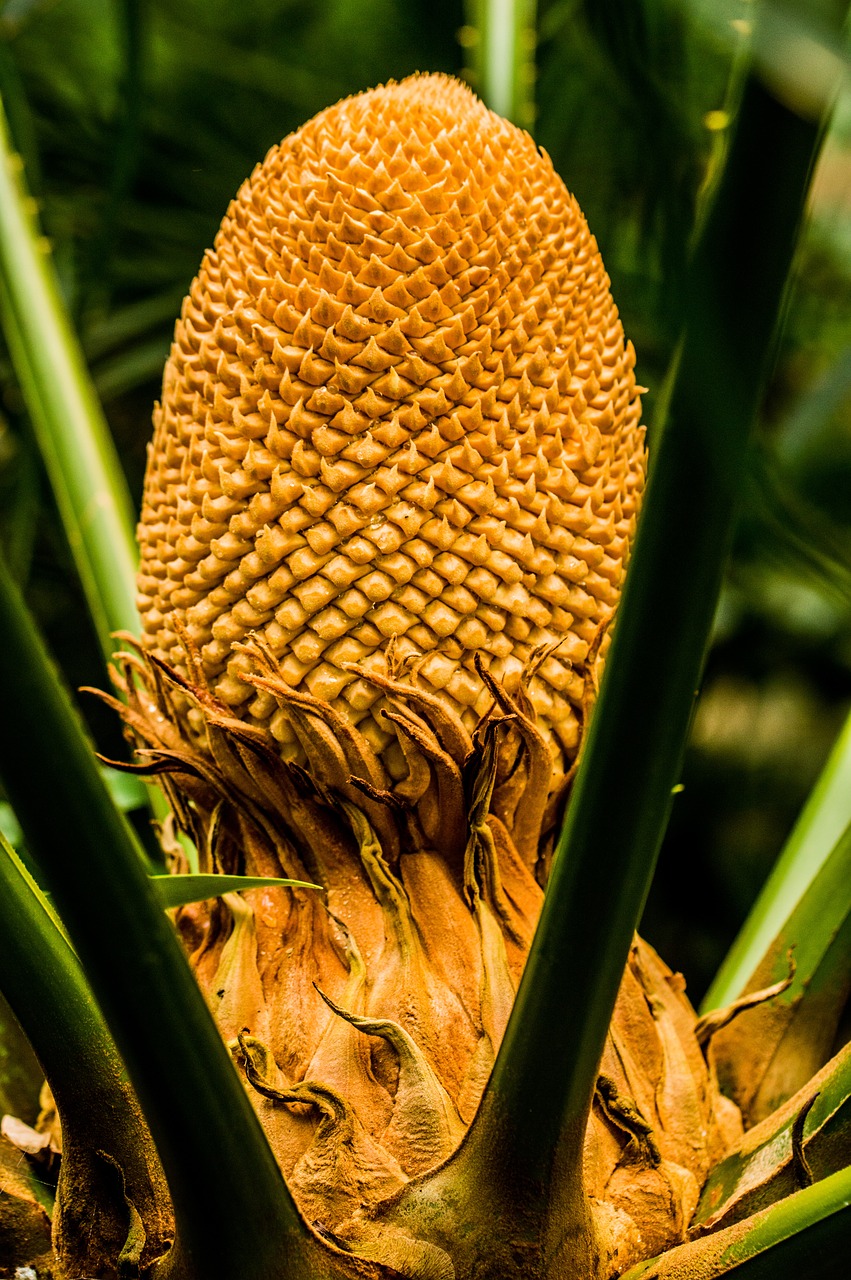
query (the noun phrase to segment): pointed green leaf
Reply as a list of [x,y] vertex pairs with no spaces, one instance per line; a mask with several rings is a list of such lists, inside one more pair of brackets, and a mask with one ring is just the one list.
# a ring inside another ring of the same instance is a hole
[[[745,88],[726,163],[696,243],[689,273],[684,332],[651,462],[649,483],[598,702],[590,725],[536,934],[493,1072],[463,1149],[477,1200],[497,1169],[512,1187],[539,1188],[551,1161],[567,1158],[566,1131],[579,1160],[601,1053],[632,938],[641,914],[680,770],[684,746],[729,547],[751,432],[758,411],[822,130],[779,103],[751,73]],[[593,982],[573,979],[578,972],[593,975]]]
[[[155,1215],[152,1195],[163,1208],[168,1205],[168,1194],[149,1137],[111,1035],[92,994],[78,957],[72,950],[47,901],[8,842],[0,835],[0,984],[50,1083],[62,1119],[63,1161],[68,1179],[84,1186],[97,1175],[103,1149],[119,1160],[130,1184]],[[100,1204],[105,1217],[126,1218],[123,1195],[119,1200]]]
[[851,1249],[851,1169],[844,1169],[729,1228],[677,1247],[660,1256],[645,1261],[626,1272],[620,1280],[712,1280],[732,1274],[739,1280],[781,1280],[786,1277],[798,1280],[846,1280]]
[[851,720],[849,716],[826,764],[766,884],[720,969],[701,1006],[702,1013],[730,1003],[744,990],[772,944],[822,868],[851,820]]
[[284,878],[242,876],[238,875],[215,875],[193,874],[174,875],[162,874],[149,877],[162,907],[168,909],[221,896],[227,893],[238,892],[261,887],[277,887],[313,889],[322,891],[322,886],[306,882]]
[[12,150],[0,103],[0,317],[21,389],[57,501],[67,537],[106,659],[114,650],[112,631],[139,630],[134,587],[136,558],[133,507],[117,454],[61,296],[47,241],[39,232],[26,188],[22,160]]
[[0,558],[0,624],[6,661],[0,669],[0,684],[5,712],[16,726],[15,737],[0,734],[0,776],[23,827],[29,851],[37,860],[122,1056],[162,1160],[174,1204],[179,1238],[195,1269],[186,1276],[228,1280],[237,1273],[246,1280],[284,1280],[309,1275],[304,1260],[319,1249],[308,1235],[171,925],[163,913],[130,828],[111,803],[68,694],[62,686],[15,587]]
[[756,1211],[777,1202],[812,1181],[818,1181],[844,1167],[849,1159],[848,1134],[851,1129],[851,1046],[847,1046],[782,1107],[746,1133],[740,1145],[712,1170],[704,1185],[691,1229],[715,1230],[743,1220]]
[[746,992],[762,990],[785,978],[793,965],[792,980],[780,994],[742,1013],[711,1037],[712,1050],[721,1088],[739,1104],[749,1126],[763,1119],[800,1089],[830,1055],[840,1015],[851,990],[851,830],[849,826],[805,892],[746,985]]
[[[113,632],[140,630],[135,600],[136,565],[135,512],[115,445],[63,300],[47,239],[41,233],[27,187],[23,162],[12,146],[0,97],[0,322],[100,644],[107,663],[115,649]],[[163,818],[168,808],[159,788],[153,787],[147,796],[156,816]]]

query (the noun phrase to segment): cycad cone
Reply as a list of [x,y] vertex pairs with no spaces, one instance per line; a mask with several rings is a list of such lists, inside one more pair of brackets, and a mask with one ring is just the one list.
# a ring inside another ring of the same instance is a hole
[[[434,1249],[371,1227],[381,1201],[452,1154],[474,1114],[509,1012],[538,913],[558,809],[593,697],[600,646],[617,602],[644,479],[643,432],[633,365],[599,254],[577,204],[529,136],[488,111],[462,84],[434,75],[383,87],[328,108],[270,152],[234,200],[182,310],[157,412],[140,528],[143,649],[154,661],[131,693],[130,726],[168,778],[178,823],[193,835],[209,868],[317,880],[327,892],[263,890],[182,911],[181,924],[198,976],[252,1086],[258,1110],[305,1217],[348,1248],[416,1275],[436,1275]],[[596,1103],[586,1149],[586,1181],[613,1267],[681,1238],[704,1171],[720,1151],[716,1106],[685,998],[652,952],[638,943],[627,971],[603,1064],[608,1093]],[[644,1143],[625,1128],[614,1097],[630,1099],[656,1136]]]

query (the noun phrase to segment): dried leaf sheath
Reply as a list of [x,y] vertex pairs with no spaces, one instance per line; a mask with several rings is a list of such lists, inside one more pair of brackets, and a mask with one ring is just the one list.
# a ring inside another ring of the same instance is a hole
[[[255,1091],[256,1106],[304,1213],[368,1256],[389,1262],[368,1223],[392,1190],[451,1156],[473,1115],[504,1029],[541,902],[541,888],[515,847],[510,828],[490,811],[494,795],[513,782],[521,793],[533,769],[530,752],[506,742],[514,732],[522,743],[535,726],[524,722],[522,682],[510,718],[495,704],[457,763],[450,749],[466,742],[463,727],[444,705],[434,713],[415,688],[384,677],[400,716],[422,713],[422,729],[455,767],[456,805],[433,806],[429,754],[414,768],[427,778],[421,795],[408,799],[404,782],[381,789],[369,781],[381,764],[355,730],[345,739],[362,772],[343,778],[337,753],[330,749],[335,712],[317,700],[297,723],[308,767],[282,760],[270,732],[246,726],[204,689],[195,691],[165,664],[126,656],[131,723],[147,768],[159,773],[173,797],[175,811],[200,842],[207,869],[305,876],[325,884],[328,892],[262,890],[180,910],[177,918],[201,984]],[[705,1173],[739,1131],[736,1112],[719,1099],[694,1036],[694,1016],[676,981],[645,944],[638,942],[618,1000],[602,1071],[620,1105],[599,1095],[586,1143],[586,1176],[605,1246],[619,1265],[682,1238]],[[173,741],[181,700],[191,694],[205,719],[207,744]],[[462,808],[467,838],[461,856],[439,825],[426,835],[423,807],[431,820]],[[643,1146],[617,1108],[627,1102],[654,1138]],[[394,834],[381,842],[364,809],[375,807]],[[339,1186],[341,1162],[355,1162],[357,1177]],[[257,654],[270,687],[278,686],[268,655]],[[342,790],[359,794],[358,777],[368,795],[357,805]],[[236,1041],[245,1028],[250,1033],[240,1052]]]
[[[645,469],[634,368],[599,255],[576,203],[531,141],[445,77],[423,77],[333,106],[271,151],[239,193],[183,307],[157,413],[140,529],[142,649],[123,657],[127,723],[145,767],[162,775],[179,825],[195,837],[206,870],[309,878],[327,892],[257,890],[177,913],[194,968],[238,1060],[279,1160],[307,1219],[334,1241],[414,1277],[445,1274],[439,1249],[382,1220],[382,1205],[409,1180],[450,1159],[473,1116],[503,1033],[538,915],[556,821],[590,708],[631,542]],[[617,1267],[681,1239],[710,1160],[722,1150],[729,1125],[693,1034],[694,1017],[668,970],[638,942],[618,999],[586,1147],[586,1181],[604,1254]]]

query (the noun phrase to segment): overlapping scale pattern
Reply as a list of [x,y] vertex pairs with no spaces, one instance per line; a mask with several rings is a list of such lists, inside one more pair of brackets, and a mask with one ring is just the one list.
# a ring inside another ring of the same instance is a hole
[[348,715],[398,778],[407,767],[390,725],[376,714],[381,693],[346,665],[383,666],[382,652],[395,635],[399,656],[416,655],[423,686],[442,692],[471,729],[492,701],[474,666],[474,653],[508,686],[540,646],[559,644],[532,676],[528,692],[560,773],[577,751],[586,659],[617,601],[644,478],[643,432],[633,364],[597,247],[576,202],[529,136],[490,112],[461,83],[429,75],[376,89],[325,110],[269,152],[235,198],[183,306],[156,415],[141,522],[140,604],[146,648],[185,671],[181,623],[199,649],[211,689],[243,719],[271,729],[285,757],[299,753],[291,726],[276,700],[240,679],[251,658],[234,646],[254,633],[276,654],[285,679]]

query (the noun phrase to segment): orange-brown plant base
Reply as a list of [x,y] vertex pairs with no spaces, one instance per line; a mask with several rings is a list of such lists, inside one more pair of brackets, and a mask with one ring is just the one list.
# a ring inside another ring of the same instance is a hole
[[[388,674],[368,676],[382,692],[384,711],[404,742],[419,793],[389,786],[368,743],[327,704],[291,690],[266,650],[254,647],[255,679],[286,707],[308,762],[307,768],[283,761],[269,732],[237,720],[200,682],[194,684],[155,659],[124,658],[129,707],[124,714],[145,764],[169,789],[177,822],[201,850],[201,870],[296,878],[319,883],[324,890],[259,889],[180,909],[176,919],[194,968],[304,1218],[328,1244],[416,1277],[462,1274],[421,1203],[463,1170],[458,1150],[475,1113],[504,1029],[539,911],[557,808],[534,774],[542,745],[522,679],[512,695],[492,682],[493,705],[471,736],[454,712],[388,661]],[[599,1259],[588,1275],[610,1276],[683,1240],[705,1175],[742,1131],[737,1109],[720,1095],[694,1033],[696,1019],[683,986],[646,943],[634,940],[606,1044],[584,1148],[584,1182]],[[204,719],[205,739],[186,740],[177,729],[189,700]],[[188,665],[198,679],[197,656],[188,644]],[[518,1274],[540,1274],[528,1256]]]

